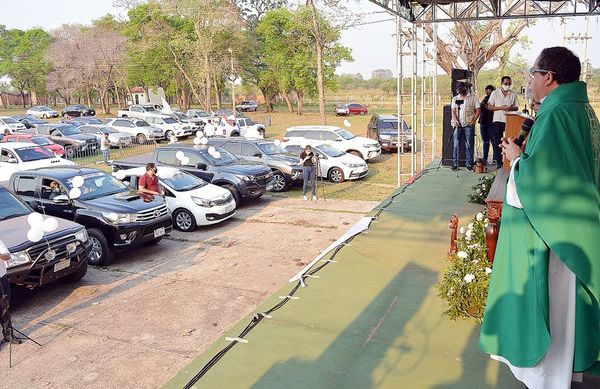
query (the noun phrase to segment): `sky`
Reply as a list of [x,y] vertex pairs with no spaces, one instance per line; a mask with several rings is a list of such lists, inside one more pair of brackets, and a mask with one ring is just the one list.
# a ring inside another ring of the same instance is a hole
[[[364,78],[369,78],[374,69],[395,69],[395,21],[389,20],[391,16],[375,5],[366,0],[349,2],[354,12],[360,16],[363,25],[342,31],[342,44],[352,49],[353,62],[345,62],[338,68],[337,73],[361,73]],[[48,30],[56,28],[65,23],[77,23],[86,24],[108,13],[124,16],[126,12],[113,6],[113,0],[0,0],[0,23],[8,28],[16,28],[25,29],[38,26]],[[532,42],[529,49],[518,49],[521,56],[532,63],[539,52],[545,47],[563,44],[563,26],[560,22],[560,18],[538,19],[535,25],[522,31]],[[589,34],[592,38],[588,43],[589,60],[594,68],[600,68],[600,50],[593,50],[592,47],[600,47],[600,17],[592,17],[589,24]],[[576,35],[585,33],[586,26],[583,17],[567,20],[566,29],[567,35]],[[584,54],[584,44],[580,41],[571,40],[566,45],[582,59]]]

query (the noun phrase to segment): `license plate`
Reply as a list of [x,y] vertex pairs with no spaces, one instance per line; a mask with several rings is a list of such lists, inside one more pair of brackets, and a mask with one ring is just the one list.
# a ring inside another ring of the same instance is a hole
[[154,231],[154,237],[156,238],[164,235],[165,233],[165,229],[166,228],[162,227],[155,230]]
[[70,266],[70,259],[66,259],[59,262],[54,265],[54,272],[57,272],[67,268]]

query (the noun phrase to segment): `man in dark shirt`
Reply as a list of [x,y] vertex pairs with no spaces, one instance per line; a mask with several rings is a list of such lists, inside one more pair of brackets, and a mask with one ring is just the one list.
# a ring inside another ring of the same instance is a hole
[[488,109],[488,101],[493,90],[495,90],[495,87],[491,85],[487,85],[485,89],[486,95],[481,102],[480,109],[481,114],[479,118],[480,128],[480,132],[483,145],[483,160],[485,164],[487,164],[489,154],[490,142],[490,133],[493,122],[493,111]]
[[307,190],[307,186],[309,179],[311,183],[312,197],[313,201],[317,201],[315,180],[316,170],[314,160],[315,156],[310,145],[307,145],[301,153],[300,156],[301,162],[303,166],[303,198],[306,202],[307,198],[306,194]]
[[10,284],[6,274],[7,268],[7,264],[11,257],[10,253],[2,241],[0,241],[0,326],[2,330],[2,338],[0,338],[0,343],[5,342],[15,344],[20,344],[21,342],[18,338],[14,337],[10,314],[10,295],[11,297]]
[[139,186],[138,190],[144,193],[156,195],[160,195],[160,191],[158,182],[158,178],[156,175],[157,170],[154,163],[148,163],[146,166],[146,173],[140,177],[139,182]]

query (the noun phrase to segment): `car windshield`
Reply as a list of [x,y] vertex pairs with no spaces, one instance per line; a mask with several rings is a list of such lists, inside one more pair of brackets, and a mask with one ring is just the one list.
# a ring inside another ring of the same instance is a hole
[[187,118],[183,113],[175,112],[174,111],[173,115],[178,118],[182,120],[188,119]]
[[328,145],[324,144],[324,145],[319,146],[318,150],[319,150],[325,154],[330,157],[338,157],[343,155],[346,154],[345,152]]
[[232,154],[228,151],[220,147],[216,147],[216,149],[220,154],[220,158],[216,158],[209,154],[208,149],[201,149],[199,150],[203,158],[209,161],[210,165],[219,166],[230,164],[238,161],[238,158]]
[[16,149],[15,151],[19,157],[23,162],[27,162],[41,160],[45,159],[54,158],[54,156],[52,152],[42,147],[37,147],[33,146],[35,147],[31,147]]
[[28,208],[13,195],[9,192],[2,189],[0,192],[0,204],[2,204],[2,207],[0,207],[0,220],[4,220],[30,214],[31,210]]
[[49,139],[42,137],[32,137],[31,140],[32,142],[42,146],[48,145],[52,145],[54,143],[49,140]]
[[262,143],[258,145],[263,152],[269,155],[282,154],[286,154],[289,152],[282,147],[273,143]]
[[150,125],[146,122],[142,120],[140,120],[136,122],[136,126],[139,127],[149,127]]
[[70,125],[66,125],[66,126],[57,127],[62,133],[63,135],[67,136],[79,134],[83,133],[81,131],[81,130],[74,126]]
[[[80,200],[87,200],[91,199],[128,191],[127,187],[121,182],[105,172],[96,172],[93,173],[82,175],[84,182],[80,189],[81,191]],[[67,185],[69,190],[73,188],[72,183],[73,178],[67,179]]]
[[[398,121],[396,120],[386,120],[384,121],[380,121],[379,126],[381,131],[382,130],[397,130],[398,128]],[[407,122],[402,122],[403,132],[410,132],[406,123]]]
[[178,123],[177,122],[177,120],[173,119],[175,118],[169,117],[165,117],[167,118],[163,118],[164,122],[168,124]]
[[[180,171],[178,171],[173,177],[166,179],[161,179],[164,183],[176,191],[187,191],[199,188],[207,185],[207,182],[190,174]],[[158,169],[160,175],[160,166]]]
[[89,124],[103,124],[102,120],[101,120],[97,118],[87,118],[83,120],[78,120],[80,121]]
[[210,116],[204,111],[194,111],[196,115],[198,115],[200,117],[206,117]]
[[119,132],[107,126],[97,126],[98,130],[104,134],[105,133],[111,134],[116,133],[118,133]]
[[157,110],[152,106],[143,106],[143,109],[147,112],[153,112]]
[[350,140],[356,137],[355,136],[355,135],[346,130],[340,129],[335,131],[336,133],[346,140]]
[[9,124],[15,124],[19,122],[12,118],[3,118],[4,123]]
[[41,107],[39,107],[38,110],[41,111],[51,111],[51,109],[47,107],[43,106]]

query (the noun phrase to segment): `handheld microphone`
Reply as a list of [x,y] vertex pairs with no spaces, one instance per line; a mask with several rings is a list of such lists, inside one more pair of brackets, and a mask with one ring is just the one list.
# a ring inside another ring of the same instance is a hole
[[522,146],[523,142],[529,133],[534,123],[534,120],[530,118],[526,118],[523,123],[517,139],[516,138],[515,142],[518,146]]

